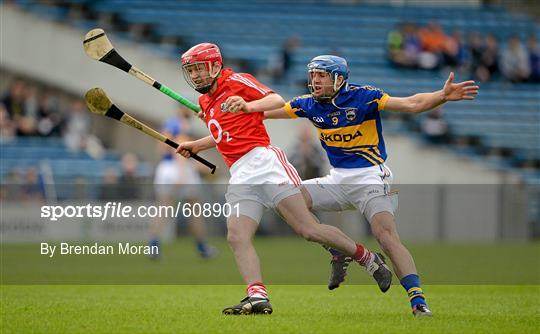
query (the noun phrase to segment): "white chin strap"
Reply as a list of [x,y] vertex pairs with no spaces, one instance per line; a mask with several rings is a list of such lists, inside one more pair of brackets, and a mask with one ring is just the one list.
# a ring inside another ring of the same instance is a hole
[[334,95],[337,92],[340,87],[337,86],[337,81],[338,75],[336,72],[334,75],[333,85]]

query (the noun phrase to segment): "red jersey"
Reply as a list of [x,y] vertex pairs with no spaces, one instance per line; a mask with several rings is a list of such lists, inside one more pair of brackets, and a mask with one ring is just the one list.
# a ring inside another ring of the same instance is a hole
[[217,149],[222,155],[226,163],[229,167],[235,162],[252,149],[260,146],[265,147],[270,144],[270,140],[263,122],[264,118],[264,113],[260,112],[248,113],[231,113],[226,110],[225,102],[229,96],[240,96],[247,102],[260,99],[267,95],[274,92],[256,80],[252,75],[244,73],[236,73],[228,68],[222,70],[221,75],[217,80],[217,89],[212,95],[204,94],[199,97],[199,104],[203,111],[206,124],[210,131],[213,138],[217,144]]

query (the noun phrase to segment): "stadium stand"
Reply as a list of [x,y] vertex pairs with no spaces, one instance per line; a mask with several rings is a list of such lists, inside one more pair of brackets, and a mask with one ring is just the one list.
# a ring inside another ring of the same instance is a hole
[[[316,2],[317,6],[312,7],[312,2],[306,1],[286,4],[287,11],[283,11],[284,2],[277,2],[161,1],[157,7],[154,2],[145,0],[73,1],[71,6],[44,6],[28,0],[18,0],[17,5],[58,21],[65,21],[74,16],[69,14],[75,9],[84,8],[88,14],[72,23],[86,30],[104,24],[103,16],[123,36],[130,38],[129,26],[144,26],[147,47],[167,56],[178,57],[179,48],[205,41],[215,41],[221,46],[225,56],[261,73],[271,65],[272,60],[279,56],[284,44],[291,37],[298,38],[302,45],[293,52],[292,63],[285,82],[272,83],[272,87],[288,96],[300,95],[306,88],[295,84],[305,82],[305,63],[314,56],[325,53],[337,53],[350,60],[352,80],[383,88],[391,95],[402,96],[422,91],[439,89],[447,71],[443,73],[396,68],[390,64],[386,56],[386,35],[399,23],[409,19],[420,25],[436,20],[446,32],[458,29],[466,34],[473,32],[494,34],[502,41],[515,34],[524,40],[531,35],[540,36],[540,29],[530,17],[510,13],[498,7],[479,8],[400,7],[365,5],[359,6]],[[482,84],[481,92],[475,103],[462,103],[445,106],[443,116],[448,125],[451,142],[463,137],[476,145],[462,152],[479,156],[488,152],[500,152],[503,158],[495,167],[500,168],[528,167],[528,172],[523,174],[529,182],[535,183],[539,180],[540,154],[540,97],[538,84],[510,84],[501,80]],[[176,45],[158,43],[172,36],[180,42]],[[411,128],[400,126],[399,131]],[[220,15],[208,15],[209,11]]]
[[[107,170],[112,169],[119,175],[122,169],[120,155],[111,151],[107,152],[103,159],[94,159],[85,152],[72,152],[67,149],[61,138],[19,137],[10,141],[1,141],[0,146],[0,157],[1,161],[0,168],[0,176],[3,184],[27,184],[26,174],[29,170],[33,170],[39,175],[37,182],[40,187],[47,183],[53,183],[60,186],[55,187],[56,191],[55,199],[72,199],[74,188],[69,185],[78,184],[84,184],[89,188],[85,189],[91,197],[96,197],[101,183]],[[137,175],[142,179],[151,175],[152,169],[148,162],[139,163]]]

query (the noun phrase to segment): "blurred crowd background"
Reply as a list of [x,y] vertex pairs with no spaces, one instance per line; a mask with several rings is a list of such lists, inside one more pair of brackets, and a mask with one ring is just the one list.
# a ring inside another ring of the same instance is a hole
[[494,32],[483,34],[477,31],[470,31],[466,37],[462,30],[457,29],[445,32],[436,20],[425,26],[419,26],[412,22],[406,22],[402,23],[388,34],[388,52],[391,62],[399,67],[432,70],[437,70],[445,67],[454,70],[482,83],[494,80],[504,80],[514,83],[525,82],[540,83],[540,51],[537,37],[532,31],[526,40],[522,40],[519,35],[511,35],[502,43]]

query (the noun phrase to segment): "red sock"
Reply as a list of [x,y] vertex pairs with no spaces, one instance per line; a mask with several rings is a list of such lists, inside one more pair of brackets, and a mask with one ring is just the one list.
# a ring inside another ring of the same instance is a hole
[[362,265],[365,265],[370,262],[373,258],[373,253],[366,248],[362,245],[360,244],[356,244],[356,251],[354,255],[353,254],[353,259]]
[[252,297],[263,298],[268,298],[268,294],[265,285],[261,282],[256,282],[249,284],[246,289],[248,297]]

